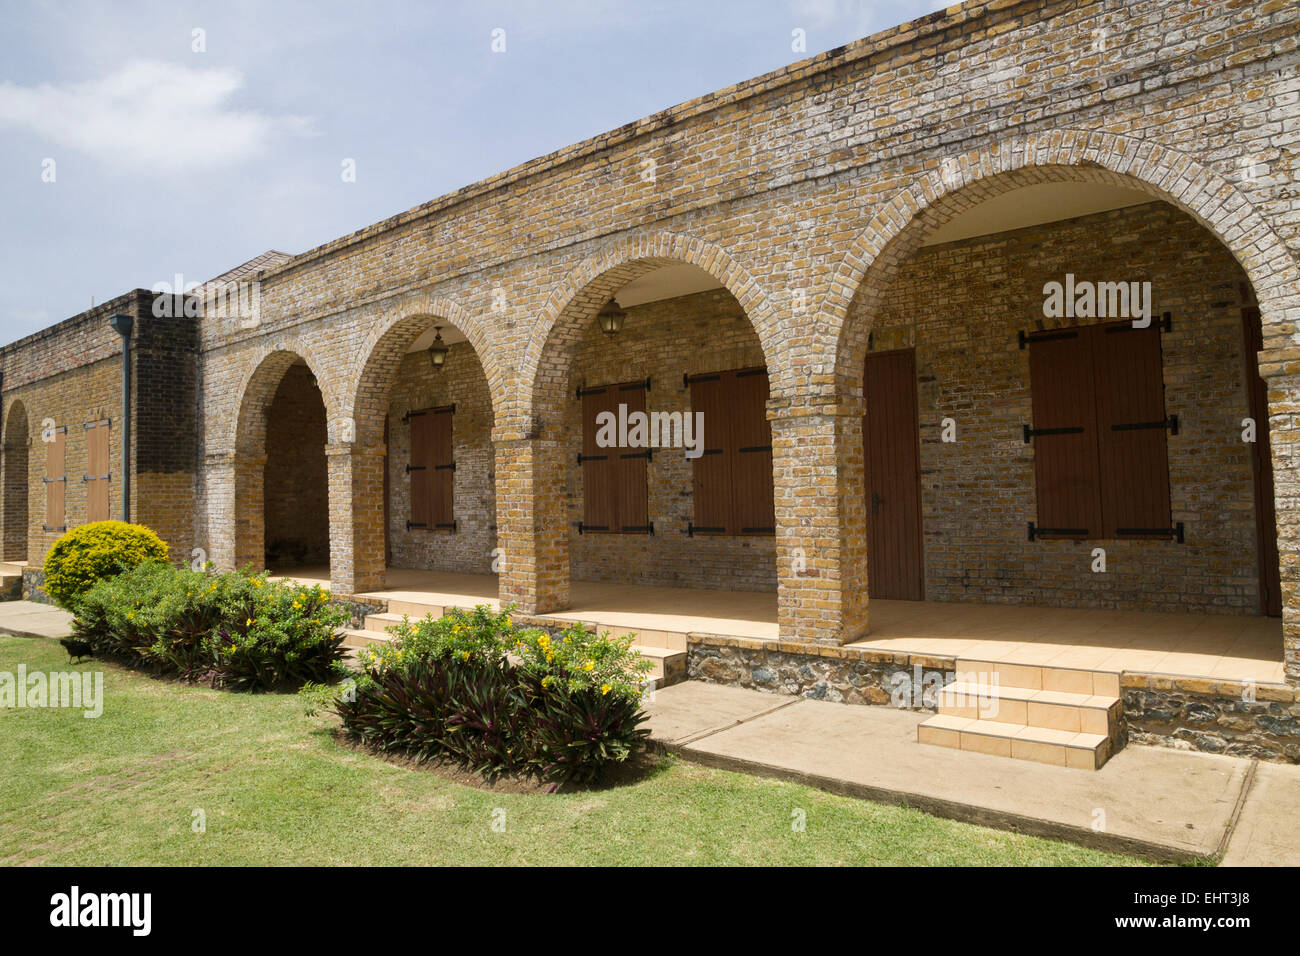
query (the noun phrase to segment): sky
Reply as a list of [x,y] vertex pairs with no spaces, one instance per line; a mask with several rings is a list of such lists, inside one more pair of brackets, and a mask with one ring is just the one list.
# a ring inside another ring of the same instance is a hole
[[[298,253],[536,157],[680,103],[944,7],[933,0],[536,0],[407,3],[255,2],[166,3],[6,3],[0,10],[0,342],[13,341],[134,288],[203,282],[269,249]],[[803,31],[805,51],[795,51],[795,30]]]

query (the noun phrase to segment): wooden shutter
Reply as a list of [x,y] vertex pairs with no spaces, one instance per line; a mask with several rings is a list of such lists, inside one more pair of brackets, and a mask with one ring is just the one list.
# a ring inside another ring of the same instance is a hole
[[46,475],[44,479],[46,495],[45,531],[61,532],[66,530],[66,473],[65,469],[66,427],[59,427],[55,431],[53,440],[45,443],[47,452]]
[[583,532],[614,532],[619,530],[617,508],[617,447],[601,447],[597,441],[598,432],[597,417],[603,412],[609,412],[617,416],[617,389],[612,385],[581,390],[583,443],[580,457],[583,479]]
[[734,372],[731,377],[734,407],[731,434],[733,496],[732,523],[733,534],[775,534],[771,428],[765,412],[770,388],[766,370],[761,368]]
[[651,451],[645,447],[619,447],[616,436],[613,444],[603,447],[597,443],[598,433],[597,416],[606,411],[618,422],[620,405],[626,405],[626,415],[646,411],[646,382],[591,387],[581,390],[583,443],[580,459],[583,476],[583,532],[645,533],[651,530],[648,514],[647,489],[647,464]]
[[1092,352],[1093,337],[1085,334],[1086,328],[1059,332],[1041,333],[1028,339],[1033,415],[1033,436],[1038,526],[1036,534],[1083,538],[1101,536],[1102,524]]
[[410,513],[408,528],[430,529],[434,523],[434,457],[436,418],[427,410],[410,413],[410,459],[406,468],[410,479]]
[[691,533],[722,534],[728,533],[731,522],[731,456],[727,453],[730,442],[730,418],[724,374],[698,376],[690,380],[691,398],[691,413],[703,413],[703,453],[693,460],[693,490],[694,514]]
[[1100,475],[1100,495],[1104,537],[1169,537],[1171,525],[1165,406],[1162,370],[1161,333],[1157,326],[1137,330],[1128,322],[1089,328],[1093,341]]
[[410,412],[411,443],[410,460],[407,469],[410,479],[410,517],[407,528],[436,529],[455,529],[454,510],[454,483],[453,420],[455,405]]
[[[614,469],[616,477],[615,501],[616,505],[616,528],[623,533],[648,533],[651,529],[648,514],[647,489],[647,466],[651,452],[648,447],[610,449],[618,452]],[[628,417],[634,412],[646,413],[646,382],[619,385],[615,391],[616,404],[626,404]]]
[[431,410],[428,417],[431,421],[430,434],[432,475],[431,486],[431,515],[434,528],[455,530],[454,507],[454,485],[455,467],[453,437],[454,405]]
[[110,500],[111,478],[110,453],[110,421],[105,420],[85,424],[84,429],[86,441],[86,469],[83,477],[87,495],[87,522],[104,521],[110,519]]

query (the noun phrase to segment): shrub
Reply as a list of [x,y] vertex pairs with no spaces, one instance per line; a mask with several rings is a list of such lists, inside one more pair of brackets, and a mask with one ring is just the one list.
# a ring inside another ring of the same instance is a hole
[[[346,732],[375,749],[428,759],[448,759],[483,774],[530,773],[572,782],[589,782],[612,764],[621,763],[647,744],[641,701],[644,674],[652,665],[630,649],[631,637],[614,639],[574,624],[556,637],[535,629],[520,629],[511,622],[509,609],[498,614],[480,606],[472,612],[453,610],[443,617],[403,623],[391,629],[394,638],[389,644],[365,649],[359,657],[366,671],[350,697],[333,702]],[[308,708],[319,708],[319,687],[308,694]]]
[[96,582],[151,561],[166,561],[169,556],[169,548],[150,528],[118,521],[103,521],[84,525],[62,535],[49,550],[44,563],[45,580],[44,589],[60,606],[75,611],[78,598],[90,589]]
[[342,656],[340,627],[348,620],[347,612],[331,604],[327,591],[267,580],[266,574],[198,572],[154,562],[97,582],[78,602],[73,632],[91,645],[96,656],[116,659],[132,665],[241,690],[288,688],[337,676]]

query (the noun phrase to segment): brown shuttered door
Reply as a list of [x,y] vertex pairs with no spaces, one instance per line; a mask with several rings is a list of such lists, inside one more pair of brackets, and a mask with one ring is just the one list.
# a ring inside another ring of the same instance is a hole
[[430,509],[433,527],[444,529],[454,528],[454,486],[455,468],[453,442],[454,408],[448,407],[431,410],[428,416],[430,423],[431,460],[433,471],[431,485],[432,500]]
[[106,421],[88,423],[85,428],[87,455],[85,478],[87,498],[87,521],[92,522],[109,520],[110,514],[110,422]]
[[[634,436],[632,426],[628,425],[627,446],[620,446],[617,431],[620,404],[626,406],[625,416],[646,411],[646,390],[644,382],[599,386],[582,390],[583,449],[582,454],[583,489],[583,532],[644,533],[649,531],[647,492],[647,447],[631,447],[631,439],[641,440],[641,435]],[[596,418],[605,411],[612,417],[614,425],[606,430],[607,446],[597,443],[601,433]],[[648,442],[648,430],[644,436]]]
[[1276,527],[1274,479],[1271,456],[1267,385],[1258,372],[1258,353],[1262,347],[1262,332],[1259,308],[1249,307],[1242,310],[1245,347],[1245,362],[1248,388],[1249,414],[1256,424],[1256,440],[1251,446],[1254,480],[1261,607],[1261,613],[1274,617],[1281,617],[1280,569]]
[[[617,454],[613,471],[616,477],[616,528],[622,532],[635,533],[649,532],[647,493],[647,464],[649,460],[649,450],[643,447],[609,449]],[[646,392],[645,383],[635,383],[617,386],[614,390],[616,405],[620,403],[626,405],[629,417],[633,412],[646,412]]]
[[434,525],[434,450],[436,442],[436,417],[428,411],[410,413],[410,460],[407,465],[410,482],[410,510],[409,527],[427,529]]
[[1089,327],[1093,343],[1103,526],[1103,537],[1168,537],[1171,525],[1166,426],[1160,328],[1134,329],[1130,323]]
[[766,415],[766,405],[769,395],[768,377],[765,368],[733,372],[734,417],[731,432],[731,449],[733,456],[733,512],[731,522],[732,532],[742,534],[773,534],[775,530],[771,427]]
[[46,506],[44,530],[61,532],[66,529],[66,514],[65,510],[66,488],[65,456],[66,442],[66,426],[56,430],[53,441],[46,442],[46,476],[44,480],[46,495]]
[[871,598],[920,600],[924,598],[921,535],[918,419],[914,351],[908,349],[869,354],[866,361],[864,383],[866,410],[863,421],[869,544],[867,573]]
[[617,434],[607,429],[605,435],[608,445],[604,448],[597,442],[599,429],[597,418],[604,412],[610,412],[617,421],[617,387],[603,386],[583,390],[581,395],[583,431],[582,465],[583,485],[583,532],[613,532],[619,530],[617,508]]
[[1044,334],[1029,340],[1029,351],[1034,435],[1033,440],[1037,499],[1037,525],[1043,535],[1060,534],[1082,538],[1101,536],[1102,524],[1092,352],[1093,338],[1084,329]]
[[728,453],[731,417],[723,374],[698,376],[690,382],[692,414],[699,413],[703,415],[703,454],[693,460],[693,473],[694,533],[728,533],[731,520],[731,457]]

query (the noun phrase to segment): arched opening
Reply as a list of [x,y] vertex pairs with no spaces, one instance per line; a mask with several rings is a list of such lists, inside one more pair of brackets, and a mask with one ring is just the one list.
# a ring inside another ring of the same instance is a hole
[[255,372],[245,392],[237,433],[235,515],[236,566],[266,569],[304,579],[328,580],[330,563],[330,497],[326,452],[328,429],[326,405],[316,378],[305,359],[295,353],[280,350],[265,359]]
[[9,408],[5,423],[3,457],[3,562],[22,564],[28,559],[29,508],[29,469],[30,441],[28,417],[23,401],[15,401]]
[[[1062,666],[1131,668],[1281,682],[1283,660],[1279,593],[1266,401],[1258,375],[1259,313],[1247,274],[1224,243],[1198,220],[1144,183],[1102,169],[1027,167],[953,190],[914,218],[880,252],[848,308],[839,367],[862,384],[865,406],[863,447],[873,639],[886,642],[926,607],[894,601],[943,603],[945,625],[925,624],[951,639],[929,649],[965,653],[983,637],[982,652],[1051,655]],[[981,614],[971,607],[1034,606],[1037,617]]]
[[479,335],[476,325],[458,309],[430,304],[392,323],[371,347],[354,400],[356,454],[365,457],[376,451],[379,468],[354,468],[352,528],[354,578],[351,586],[357,591],[387,587],[418,587],[426,591],[456,587],[495,597],[494,554],[497,532],[493,444],[494,398],[487,369],[478,352],[483,343],[471,341],[467,332]]
[[652,612],[719,617],[718,589],[759,597],[760,617],[775,623],[778,555],[772,433],[766,406],[780,372],[770,366],[760,331],[767,320],[757,296],[742,304],[735,276],[704,257],[608,254],[575,281],[534,343],[537,366],[530,397],[535,444],[533,519],[537,544],[532,584],[539,611],[612,608],[625,612]]

